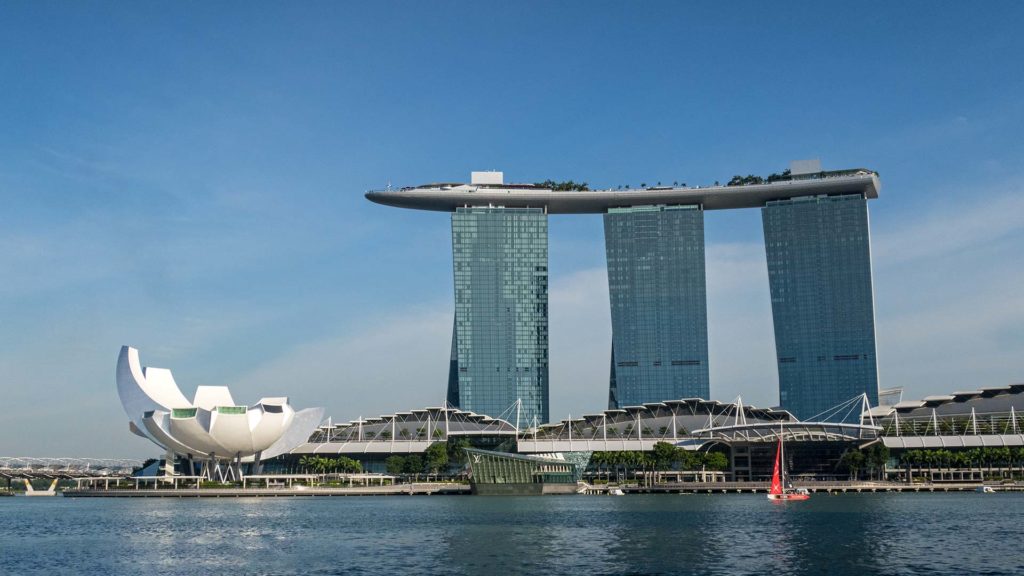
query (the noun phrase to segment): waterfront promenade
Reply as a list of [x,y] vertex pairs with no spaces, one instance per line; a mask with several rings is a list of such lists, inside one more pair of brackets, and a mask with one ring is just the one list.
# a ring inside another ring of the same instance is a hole
[[[429,495],[469,495],[471,491],[469,484],[450,482],[419,482],[415,483],[370,486],[303,486],[281,487],[225,487],[221,488],[197,487],[175,488],[152,485],[136,487],[89,487],[68,489],[61,493],[67,497],[154,498],[207,498],[372,496]],[[765,482],[683,482],[651,485],[625,484],[617,485],[580,483],[577,494],[594,495],[607,495],[609,487],[619,488],[626,494],[743,494],[766,493],[768,488]],[[806,481],[793,483],[796,488],[805,488],[813,493],[832,494],[855,493],[883,493],[976,492],[983,483],[918,483],[830,481]],[[996,492],[1024,492],[1024,483],[985,483]]]
[[[917,483],[846,481],[803,481],[793,483],[794,488],[804,488],[813,493],[827,493],[831,494],[850,493],[902,492],[976,492],[983,484],[979,483]],[[658,484],[649,486],[635,485],[619,486],[627,494],[650,493],[682,494],[714,493],[768,493],[768,485],[764,482],[688,482],[684,483]],[[1001,483],[984,484],[996,491],[1015,492],[1024,492],[1024,483],[1002,484]],[[606,492],[607,486],[592,486],[587,489],[596,493]]]
[[295,486],[291,487],[255,488],[228,487],[222,488],[160,488],[153,486],[148,487],[80,488],[65,490],[62,494],[66,497],[160,498],[227,498],[250,497],[308,497],[410,495],[466,495],[471,493],[469,484],[449,482],[416,483],[368,486]]

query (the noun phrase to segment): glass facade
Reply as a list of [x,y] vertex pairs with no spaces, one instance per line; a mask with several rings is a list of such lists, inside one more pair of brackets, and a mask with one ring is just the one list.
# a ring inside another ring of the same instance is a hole
[[520,425],[547,423],[549,416],[548,353],[548,245],[547,216],[543,209],[459,208],[452,215],[452,230],[455,294],[455,321],[448,401],[460,409],[497,417],[507,410],[517,399],[521,400]]
[[473,482],[477,484],[546,484],[553,483],[574,485],[581,474],[577,465],[571,462],[546,459],[536,457],[471,449],[467,449]]
[[709,398],[706,285],[703,211],[695,206],[645,206],[610,209],[604,218],[608,277],[613,336],[609,407],[614,408],[680,398]]
[[800,419],[808,419],[865,392],[873,406],[877,405],[878,386],[867,200],[859,195],[805,197],[769,202],[762,210],[777,356],[781,406]]

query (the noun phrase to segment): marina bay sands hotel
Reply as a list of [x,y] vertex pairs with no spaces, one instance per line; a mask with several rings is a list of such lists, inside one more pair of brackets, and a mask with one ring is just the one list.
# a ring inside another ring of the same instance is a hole
[[455,295],[455,311],[447,401],[460,409],[497,417],[520,399],[522,421],[544,423],[549,420],[548,286],[548,214],[603,214],[613,337],[610,357],[609,408],[623,408],[671,399],[710,398],[704,219],[706,210],[761,208],[777,356],[780,406],[804,420],[865,392],[876,406],[878,389],[870,241],[867,200],[877,198],[880,185],[876,172],[860,169],[823,172],[817,161],[800,161],[782,175],[731,186],[697,187],[660,187],[620,190],[556,190],[534,184],[506,184],[501,172],[473,172],[470,184],[443,183],[366,193],[368,200],[391,206],[451,213]]

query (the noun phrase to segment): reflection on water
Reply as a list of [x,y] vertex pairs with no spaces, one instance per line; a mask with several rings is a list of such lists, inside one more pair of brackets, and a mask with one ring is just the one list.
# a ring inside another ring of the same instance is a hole
[[227,570],[240,574],[374,574],[384,572],[431,574],[544,574],[548,573],[611,574],[1016,574],[1023,573],[1024,494],[909,494],[817,495],[807,502],[771,503],[761,495],[693,495],[520,497],[388,497],[172,500],[40,499],[0,498],[0,574],[206,574]]

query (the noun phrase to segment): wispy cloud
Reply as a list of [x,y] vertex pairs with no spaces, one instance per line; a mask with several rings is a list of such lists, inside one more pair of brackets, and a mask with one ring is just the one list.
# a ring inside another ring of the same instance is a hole
[[[445,400],[452,325],[452,310],[449,303],[409,308],[347,326],[342,333],[315,341],[300,344],[271,358],[235,379],[235,385],[257,394],[269,394],[284,388],[292,391],[296,404],[325,405],[335,418],[348,419],[441,404]],[[551,409],[554,417],[603,410],[607,403],[608,366],[611,337],[605,269],[601,268],[580,271],[553,280],[550,290]]]
[[918,150],[936,147],[942,145],[948,146],[951,141],[961,142],[974,138],[988,130],[994,119],[991,115],[978,115],[970,118],[962,114],[956,114],[947,116],[928,119],[915,125],[909,125],[886,133],[880,136],[874,146],[906,154],[910,150]]
[[97,146],[94,142],[88,146],[95,151],[95,155],[84,152],[74,152],[67,150],[60,150],[50,146],[41,146],[38,150],[42,153],[36,156],[40,166],[55,173],[78,180],[94,180],[117,179],[126,176],[111,159],[111,149],[107,148],[100,151],[95,150]]
[[445,401],[453,313],[448,305],[439,305],[434,307],[393,310],[387,315],[349,325],[339,334],[315,341],[301,343],[268,359],[247,372],[237,376],[233,385],[248,390],[255,395],[280,394],[282,390],[291,395],[295,404],[303,406],[325,406],[334,418],[345,419],[382,414],[428,406],[439,406]]
[[607,279],[605,267],[587,269],[552,278],[549,299],[550,321],[550,407],[552,419],[561,419],[571,414],[578,416],[584,413],[599,412],[607,407],[608,383],[610,363],[611,327]]
[[875,264],[876,310],[881,385],[904,387],[908,396],[921,396],[980,386],[1000,385],[1024,379],[1024,365],[1020,360],[1024,351],[1024,297],[1019,289],[1024,283],[1021,249],[1024,243],[1024,200],[1019,186],[1011,183],[988,190],[972,191],[985,201],[946,204],[897,231],[881,231],[875,235]]
[[708,318],[711,394],[714,399],[729,400],[742,395],[744,402],[763,406],[778,405],[778,391],[773,332],[767,271],[763,246],[759,242],[712,244],[707,246],[706,256],[708,291]]
[[938,208],[926,214],[919,221],[908,220],[906,224],[894,230],[883,230],[873,234],[873,256],[877,268],[897,267],[906,262],[932,257],[946,257],[1018,234],[1024,233],[1024,189],[1016,182],[1011,184],[1000,185],[998,189],[975,200],[970,192],[963,192],[963,202],[938,204]]

